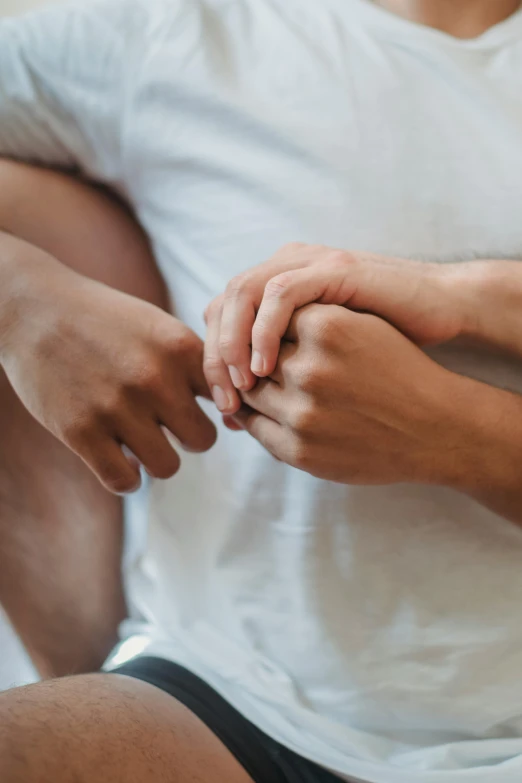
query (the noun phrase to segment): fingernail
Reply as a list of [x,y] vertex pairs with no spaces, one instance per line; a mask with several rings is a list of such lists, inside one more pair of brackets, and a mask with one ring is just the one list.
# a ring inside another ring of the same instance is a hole
[[237,367],[233,366],[229,366],[228,368],[233,383],[235,387],[239,389],[244,386],[247,386],[247,381],[243,374]]
[[265,364],[263,356],[259,351],[254,351],[252,356],[251,367],[252,372],[256,374],[260,373],[264,373],[264,368]]
[[225,411],[232,407],[232,402],[228,395],[221,386],[215,385],[212,389],[212,394],[214,401],[216,405],[220,411]]

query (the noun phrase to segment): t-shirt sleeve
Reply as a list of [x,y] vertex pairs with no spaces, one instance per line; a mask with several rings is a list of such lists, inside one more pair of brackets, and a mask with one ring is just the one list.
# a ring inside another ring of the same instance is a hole
[[20,17],[0,20],[0,155],[48,165],[79,168],[90,176],[109,180],[118,177],[121,160],[121,138],[126,96],[137,65],[140,39],[145,27],[146,4],[138,0],[84,0],[54,7]]

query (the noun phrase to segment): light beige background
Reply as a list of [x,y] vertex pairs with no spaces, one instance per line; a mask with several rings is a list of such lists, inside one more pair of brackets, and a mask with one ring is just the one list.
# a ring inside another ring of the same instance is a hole
[[18,12],[23,12],[31,8],[49,4],[49,0],[0,0],[0,15],[10,14],[14,14]]

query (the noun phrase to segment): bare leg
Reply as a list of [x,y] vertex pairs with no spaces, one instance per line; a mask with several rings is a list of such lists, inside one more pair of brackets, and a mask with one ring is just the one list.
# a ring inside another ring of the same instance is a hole
[[14,690],[0,696],[0,780],[4,783],[42,783],[49,780],[55,783],[252,783],[251,778],[222,744],[192,713],[170,696],[148,684],[117,675],[86,675],[47,682]]
[[[122,542],[121,501],[103,489],[80,460],[34,421],[19,402],[0,369],[0,601],[43,677],[95,670],[101,664],[116,640],[116,628],[125,613],[120,570]],[[86,275],[166,308],[167,296],[144,235],[123,208],[100,192],[57,173],[0,161],[0,227],[55,255],[58,259]]]

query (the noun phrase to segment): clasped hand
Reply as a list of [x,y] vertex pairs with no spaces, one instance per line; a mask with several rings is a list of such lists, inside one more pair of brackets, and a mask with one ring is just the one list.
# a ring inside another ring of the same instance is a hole
[[269,261],[232,280],[223,294],[211,303],[205,314],[208,328],[204,364],[206,378],[216,403],[232,426],[244,428],[279,459],[319,477],[347,483],[384,484],[405,481],[450,484],[451,416],[448,400],[457,390],[454,376],[427,357],[419,346],[444,342],[458,336],[463,328],[464,308],[454,300],[453,268],[334,250],[319,246],[289,245]]
[[168,478],[178,470],[180,460],[169,433],[186,449],[204,451],[212,446],[217,432],[195,400],[211,393],[230,426],[245,428],[276,457],[320,477],[348,483],[382,483],[404,481],[447,481],[448,457],[457,428],[453,426],[451,401],[459,393],[455,376],[431,361],[416,345],[444,341],[460,333],[463,308],[454,298],[459,286],[448,284],[452,274],[443,267],[298,245],[282,249],[272,260],[232,280],[225,293],[207,309],[208,336],[205,344],[184,324],[157,308],[74,273],[43,252],[13,239],[12,255],[16,260],[16,285],[1,314],[0,365],[23,404],[41,424],[81,457],[110,491],[127,492],[139,485],[138,464],[124,453],[129,450],[153,477]]

